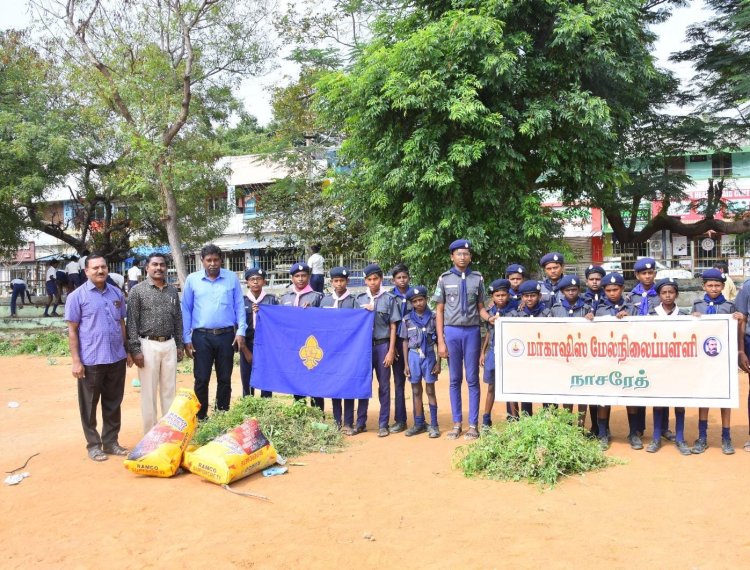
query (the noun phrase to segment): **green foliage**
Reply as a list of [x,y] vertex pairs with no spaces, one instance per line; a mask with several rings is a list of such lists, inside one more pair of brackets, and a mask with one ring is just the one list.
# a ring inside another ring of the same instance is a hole
[[577,426],[577,416],[564,409],[545,409],[532,416],[522,415],[519,420],[503,423],[487,432],[475,443],[457,448],[454,457],[454,465],[461,469],[466,477],[482,477],[498,480],[534,482],[542,486],[552,487],[562,477],[604,468],[618,462],[602,453],[597,441],[587,438],[584,429]]
[[5,356],[28,355],[36,355],[49,357],[58,356],[70,356],[67,336],[61,333],[53,332],[46,332],[32,335],[21,339],[7,340],[0,341],[0,355]]
[[457,237],[471,238],[479,252],[477,268],[497,275],[507,261],[534,258],[561,234],[561,225],[554,213],[542,207],[542,191],[585,196],[603,185],[617,184],[623,177],[612,161],[627,129],[649,104],[654,84],[664,80],[648,51],[654,36],[647,31],[640,0],[604,0],[600,2],[457,1],[436,3],[418,2],[414,10],[395,19],[388,14],[388,26],[375,26],[374,40],[357,54],[350,71],[330,73],[317,82],[318,111],[328,123],[347,135],[340,154],[352,168],[351,176],[337,175],[332,192],[364,220],[371,254],[385,264],[404,259],[420,279],[434,278],[446,266],[446,246]]
[[242,423],[245,419],[253,417],[257,419],[263,432],[282,456],[290,458],[313,452],[320,452],[324,453],[336,451],[343,446],[343,436],[330,419],[326,419],[323,413],[319,409],[307,406],[302,402],[289,403],[278,398],[262,398],[246,397],[236,401],[227,412],[215,412],[206,420],[201,422],[191,442],[198,445],[204,445]]

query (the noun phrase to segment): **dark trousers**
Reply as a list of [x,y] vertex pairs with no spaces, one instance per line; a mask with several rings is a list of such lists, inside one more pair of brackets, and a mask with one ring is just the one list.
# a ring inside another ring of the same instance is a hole
[[[247,361],[243,353],[240,353],[240,373],[243,393],[243,397],[250,396],[254,396],[255,390],[251,385],[251,378],[252,364]],[[268,398],[272,397],[272,392],[267,390],[261,390],[261,398]]]
[[[320,397],[311,397],[311,406],[316,407],[322,411],[324,411],[324,398]],[[300,395],[294,395],[294,402],[301,401],[306,402],[306,396]]]
[[17,309],[17,300],[20,295],[22,305],[24,300],[24,295],[26,291],[26,286],[21,284],[12,284],[12,291],[10,303],[10,314],[15,316]]
[[461,424],[463,416],[461,388],[465,369],[469,398],[469,425],[478,426],[479,405],[480,401],[479,370],[479,356],[481,349],[481,339],[479,326],[460,327],[456,326],[446,326],[444,334],[449,356],[448,360],[450,385],[449,390],[453,420],[454,424]]
[[[121,425],[121,404],[123,399],[126,370],[126,359],[110,364],[84,366],[85,376],[78,380],[78,397],[81,422],[88,449],[101,449],[102,445],[111,446],[118,443],[118,437]],[[97,430],[97,409],[100,399],[102,411],[102,432],[100,436]]]
[[197,415],[198,419],[206,419],[209,405],[208,391],[211,372],[215,364],[217,380],[216,397],[216,409],[221,410],[229,410],[231,395],[231,376],[233,364],[234,349],[232,345],[235,334],[231,331],[217,335],[200,331],[194,331],[192,335],[192,342],[194,350],[194,389],[201,406],[200,410]]
[[396,345],[396,358],[393,363],[392,369],[394,388],[394,421],[398,423],[402,423],[406,424],[407,420],[407,414],[405,402],[405,388],[406,378],[404,372],[404,363],[408,355],[403,355],[403,343],[398,339]]
[[343,402],[343,426],[353,427],[354,415],[354,399],[336,399],[335,397],[332,401],[332,411],[335,423],[340,427],[342,424],[342,400]]
[[[372,364],[378,384],[378,395],[380,404],[379,423],[379,428],[387,428],[390,414],[390,379],[391,373],[390,368],[383,365],[383,361],[389,349],[389,342],[372,345]],[[369,399],[359,399],[357,409],[357,426],[366,426]]]
[[318,292],[323,293],[324,289],[324,282],[325,278],[323,274],[312,274],[310,277],[310,285],[313,290]]

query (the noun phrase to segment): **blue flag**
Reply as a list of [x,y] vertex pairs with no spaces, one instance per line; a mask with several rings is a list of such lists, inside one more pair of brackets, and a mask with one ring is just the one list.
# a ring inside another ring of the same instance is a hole
[[276,392],[318,397],[350,399],[370,398],[372,394],[372,337],[374,313],[366,310],[343,309],[304,308],[267,305],[261,305],[258,311],[253,350],[253,363],[251,381],[252,387]]

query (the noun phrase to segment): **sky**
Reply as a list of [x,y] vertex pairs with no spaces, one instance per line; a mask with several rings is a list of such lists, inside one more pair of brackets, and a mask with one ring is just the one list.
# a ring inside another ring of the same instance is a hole
[[[676,64],[668,61],[669,54],[687,47],[684,43],[685,31],[690,24],[705,20],[710,13],[704,8],[702,0],[694,0],[688,7],[677,9],[667,22],[655,28],[659,38],[655,48],[655,55],[661,66],[671,69],[683,81],[688,81],[693,75],[690,62]],[[271,71],[264,76],[249,78],[242,82],[238,95],[245,105],[246,110],[257,117],[261,124],[266,124],[273,118],[270,103],[271,90],[274,86],[286,84],[297,72],[295,65],[281,58]],[[0,29],[27,27],[31,22],[26,0],[0,0]]]

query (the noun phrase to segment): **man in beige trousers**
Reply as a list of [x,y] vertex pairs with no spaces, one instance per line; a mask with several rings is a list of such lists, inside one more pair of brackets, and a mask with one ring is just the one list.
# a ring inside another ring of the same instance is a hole
[[[180,301],[177,289],[166,282],[167,262],[164,254],[152,253],[146,261],[146,280],[134,286],[130,292],[127,306],[127,331],[129,348],[134,362],[139,369],[139,375],[141,383],[141,404],[144,433],[148,432],[168,410],[175,396],[176,388],[176,364],[183,359],[182,320]],[[161,414],[157,410],[157,394],[161,405]]]

